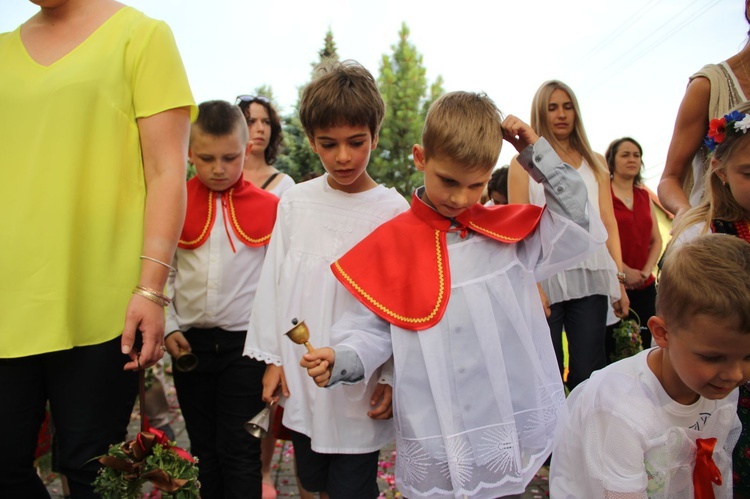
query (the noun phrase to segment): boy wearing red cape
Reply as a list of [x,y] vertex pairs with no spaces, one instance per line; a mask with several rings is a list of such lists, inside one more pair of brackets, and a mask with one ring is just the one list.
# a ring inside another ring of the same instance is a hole
[[264,363],[243,356],[247,325],[256,293],[258,281],[275,221],[278,197],[255,187],[241,176],[244,159],[251,147],[245,119],[239,108],[219,100],[200,103],[198,118],[191,128],[189,156],[197,175],[187,183],[187,213],[174,261],[177,272],[168,279],[168,293],[172,301],[167,310],[165,346],[175,359],[186,352],[192,352],[198,360],[195,368],[187,372],[175,363],[174,380],[193,454],[199,459],[199,476],[202,499],[261,497],[260,442],[243,429],[243,425],[265,407],[261,399]]
[[[333,348],[321,348],[305,355],[301,364],[320,387],[364,380],[392,354],[394,359],[393,400],[397,452],[396,481],[399,492],[408,497],[499,497],[520,494],[550,454],[557,413],[565,398],[545,317],[538,296],[536,282],[577,263],[607,238],[597,217],[588,217],[586,189],[578,173],[560,160],[549,144],[518,118],[509,115],[505,120],[493,102],[484,94],[453,92],[440,97],[428,111],[421,144],[412,148],[416,168],[424,173],[424,186],[415,191],[410,210],[386,223],[332,265],[334,274],[362,305],[335,324],[332,331]],[[546,208],[523,205],[484,207],[478,202],[498,159],[503,138],[521,152],[519,159],[533,179],[545,186]]]

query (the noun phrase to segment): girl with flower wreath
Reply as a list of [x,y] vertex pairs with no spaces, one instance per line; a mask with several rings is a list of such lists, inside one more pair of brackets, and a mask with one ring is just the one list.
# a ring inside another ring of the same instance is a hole
[[[750,103],[745,103],[736,110],[720,118],[711,120],[708,135],[703,142],[710,151],[710,168],[704,180],[705,196],[700,204],[686,212],[673,226],[673,238],[666,251],[693,239],[701,234],[709,232],[730,234],[750,242],[750,132]],[[742,433],[734,451],[733,468],[735,498],[750,498],[750,387],[745,385],[740,388],[738,414],[743,426]]]
[[[609,172],[601,155],[593,152],[584,129],[577,99],[571,88],[560,81],[552,80],[542,84],[533,98],[530,125],[538,135],[546,138],[563,161],[576,169],[585,182],[592,212],[600,216],[608,234],[606,245],[575,267],[555,275],[540,284],[540,293],[550,329],[560,372],[563,373],[563,353],[562,332],[564,327],[567,336],[570,355],[569,372],[566,383],[570,390],[588,378],[592,372],[606,366],[605,342],[608,309],[611,302],[617,316],[626,316],[629,309],[629,300],[621,281],[624,277],[619,234],[612,203]],[[515,157],[510,163],[508,184],[509,203],[544,205],[543,191],[539,184],[528,181],[528,176]]]

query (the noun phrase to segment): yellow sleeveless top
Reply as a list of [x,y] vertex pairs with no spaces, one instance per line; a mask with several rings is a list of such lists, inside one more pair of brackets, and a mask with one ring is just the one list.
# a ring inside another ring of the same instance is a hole
[[164,22],[152,20],[133,8],[123,7],[71,52],[49,66],[41,66],[30,57],[21,42],[20,28],[0,36],[0,213],[0,358],[19,357],[101,343],[121,334],[126,307],[139,276],[146,188],[136,119],[174,108],[190,106],[193,118],[197,112],[184,69],[171,32]]

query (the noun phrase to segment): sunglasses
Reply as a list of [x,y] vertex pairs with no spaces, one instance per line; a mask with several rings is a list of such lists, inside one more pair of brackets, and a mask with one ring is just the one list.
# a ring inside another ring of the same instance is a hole
[[265,103],[270,104],[270,100],[264,96],[246,95],[240,95],[236,97],[235,105],[241,106],[244,104],[246,105],[256,101],[264,102]]

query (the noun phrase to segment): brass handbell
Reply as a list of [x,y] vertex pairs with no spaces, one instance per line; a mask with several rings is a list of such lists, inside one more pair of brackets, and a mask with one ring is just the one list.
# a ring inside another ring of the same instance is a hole
[[264,438],[269,435],[270,415],[270,409],[274,402],[272,402],[263,409],[255,416],[251,419],[243,424],[244,429],[251,435],[260,439]]
[[177,370],[181,372],[191,372],[197,367],[198,363],[198,357],[192,352],[180,349],[179,353],[174,359],[174,365]]
[[307,348],[308,352],[312,352],[313,348],[309,342],[310,333],[304,321],[304,320],[299,322],[296,318],[292,319],[292,323],[294,327],[285,333],[294,343],[303,345]]

